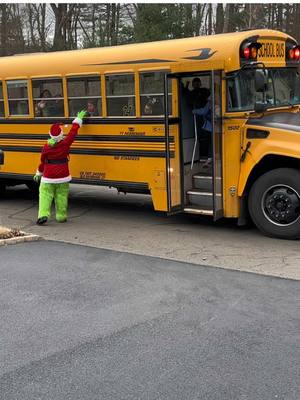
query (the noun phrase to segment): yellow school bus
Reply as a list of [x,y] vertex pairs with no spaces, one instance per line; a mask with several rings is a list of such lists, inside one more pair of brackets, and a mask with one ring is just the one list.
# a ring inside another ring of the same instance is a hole
[[70,166],[74,183],[110,186],[125,192],[150,193],[155,210],[170,213],[184,212],[210,216],[215,220],[222,218],[236,218],[242,226],[250,217],[263,233],[270,236],[289,239],[300,237],[300,98],[298,70],[300,51],[295,39],[281,32],[263,29],[201,37],[101,48],[1,57],[0,64],[0,176],[1,187],[23,183],[32,186],[32,177],[38,164],[40,151],[48,136],[50,123],[61,122],[68,126],[78,111],[84,108],[89,113],[71,150]]

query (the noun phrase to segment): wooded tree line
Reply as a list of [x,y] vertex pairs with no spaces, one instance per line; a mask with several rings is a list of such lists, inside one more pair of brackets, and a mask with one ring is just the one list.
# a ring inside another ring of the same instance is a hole
[[212,4],[207,3],[187,4],[178,3],[170,4],[114,4],[110,3],[76,4],[37,3],[33,4],[11,4],[1,3],[0,8],[0,56],[29,52],[50,51],[91,47],[99,47],[126,43],[141,42],[169,39],[236,31],[244,29],[257,28],[268,28],[281,30],[290,34],[300,41],[300,3],[272,3],[266,4],[224,3]]

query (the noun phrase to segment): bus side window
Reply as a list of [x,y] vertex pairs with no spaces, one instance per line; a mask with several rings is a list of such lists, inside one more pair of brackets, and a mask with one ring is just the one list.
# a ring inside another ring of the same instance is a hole
[[34,108],[35,117],[64,117],[64,104],[62,83],[62,79],[52,78],[48,79],[44,78],[44,79],[32,79],[33,96]]
[[[146,72],[144,73],[140,73],[140,94],[141,112],[142,116],[147,116],[151,115],[158,116],[164,115],[164,80],[165,72]],[[169,113],[172,113],[171,109],[172,105],[171,95],[171,80],[169,80],[168,95]]]
[[85,109],[88,113],[87,117],[97,117],[102,116],[101,84],[100,77],[98,76],[87,76],[85,77],[75,77],[67,78],[69,109],[70,116],[73,117],[77,115],[78,111]]
[[238,100],[236,93],[235,79],[230,79],[227,81],[228,87],[227,95],[228,97],[227,99],[228,111],[233,111],[237,109],[239,107]]
[[113,75],[108,75],[105,77],[106,87],[106,91],[107,113],[108,116],[117,116],[122,117],[131,116],[135,116],[135,95],[134,74],[115,74]]
[[28,93],[27,84],[27,80],[14,80],[12,81],[7,81],[8,102],[9,106],[9,115],[16,116],[20,116],[29,115]]
[[0,82],[0,118],[5,116],[4,113],[4,102],[3,95],[2,82]]

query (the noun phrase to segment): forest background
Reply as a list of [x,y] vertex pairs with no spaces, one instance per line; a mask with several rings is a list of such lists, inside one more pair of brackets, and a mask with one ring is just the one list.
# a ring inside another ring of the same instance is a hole
[[205,3],[185,4],[181,3],[163,4],[137,4],[133,3],[119,4],[108,3],[72,4],[51,3],[19,4],[1,3],[0,8],[0,56],[22,53],[55,51],[93,47],[99,47],[138,42],[143,42],[238,31],[255,28],[269,28],[283,31],[293,36],[300,42],[300,3],[269,3],[260,4],[238,3]]

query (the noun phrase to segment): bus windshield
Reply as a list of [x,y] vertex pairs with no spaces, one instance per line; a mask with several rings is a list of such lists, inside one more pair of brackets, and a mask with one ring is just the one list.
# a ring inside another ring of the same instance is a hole
[[265,98],[263,93],[255,91],[255,69],[242,70],[237,74],[227,80],[227,111],[246,111],[253,110],[255,102],[261,102],[265,101],[268,108],[277,107],[296,104],[300,104],[300,84],[298,71],[293,68],[282,68],[278,69],[266,69],[268,83]]

